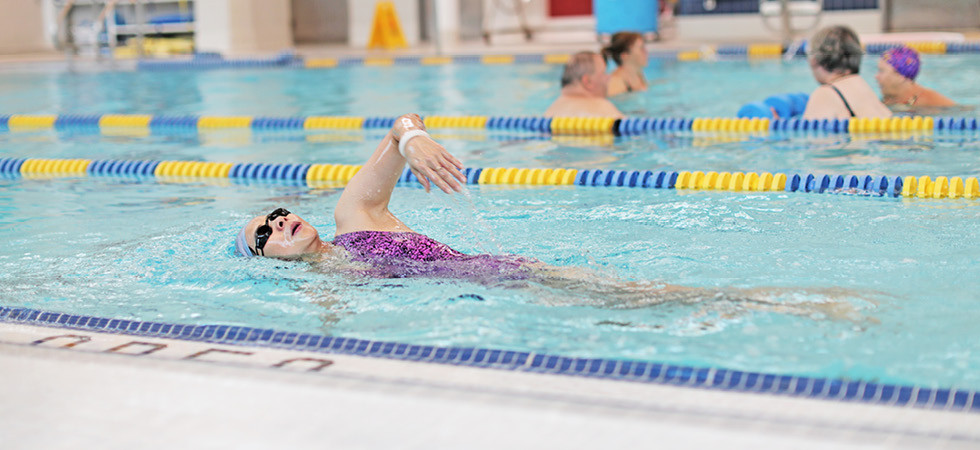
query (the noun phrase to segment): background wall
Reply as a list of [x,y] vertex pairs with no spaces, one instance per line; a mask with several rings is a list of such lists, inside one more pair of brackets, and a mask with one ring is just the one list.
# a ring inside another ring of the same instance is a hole
[[41,52],[52,50],[54,45],[49,44],[46,36],[42,10],[43,3],[39,0],[0,0],[0,42],[0,53],[9,54]]
[[297,44],[310,43],[346,43],[348,38],[348,0],[292,0],[292,13],[293,35],[294,40]]
[[198,51],[207,52],[217,52],[228,55],[277,52],[293,47],[291,16],[291,2],[287,0],[194,0],[195,29],[195,46]]
[[980,27],[980,1],[974,0],[888,0],[886,7],[885,27],[887,31],[902,31],[971,28]]

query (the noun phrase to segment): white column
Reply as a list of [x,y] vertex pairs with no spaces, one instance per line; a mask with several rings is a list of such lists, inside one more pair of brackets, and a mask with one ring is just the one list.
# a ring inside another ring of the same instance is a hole
[[459,40],[460,16],[459,4],[458,0],[434,0],[436,15],[436,34],[438,32],[443,48],[455,46]]

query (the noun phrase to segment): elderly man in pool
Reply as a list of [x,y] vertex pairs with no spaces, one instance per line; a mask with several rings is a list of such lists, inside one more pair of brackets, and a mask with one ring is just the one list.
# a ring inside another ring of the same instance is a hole
[[607,98],[610,75],[606,73],[606,64],[604,58],[596,52],[584,51],[572,55],[564,67],[561,79],[561,94],[544,113],[544,117],[606,117],[621,118],[623,115]]
[[[454,279],[495,286],[526,287],[535,285],[587,295],[600,305],[618,308],[634,308],[669,302],[691,303],[704,301],[740,304],[750,308],[761,308],[803,315],[830,308],[842,308],[841,303],[833,300],[840,292],[813,290],[808,292],[826,294],[827,299],[819,302],[795,302],[787,305],[777,297],[784,293],[799,293],[798,289],[772,288],[739,289],[735,288],[704,288],[680,286],[651,281],[635,281],[606,276],[585,268],[552,266],[535,259],[516,255],[464,254],[427,236],[414,232],[388,210],[388,206],[396,183],[406,163],[427,191],[434,185],[447,193],[463,191],[462,163],[428,135],[420,118],[413,114],[399,117],[367,162],[350,181],[339,198],[335,209],[336,235],[332,241],[323,241],[315,228],[298,216],[282,208],[249,220],[235,238],[235,253],[241,256],[262,256],[290,259],[302,258],[327,271],[379,278],[399,278],[412,277]],[[849,304],[843,303],[843,310],[850,312]]]

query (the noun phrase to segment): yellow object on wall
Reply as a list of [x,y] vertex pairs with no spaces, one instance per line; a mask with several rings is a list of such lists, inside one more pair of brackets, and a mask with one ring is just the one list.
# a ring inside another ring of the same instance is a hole
[[379,1],[376,5],[375,13],[368,43],[368,48],[382,48],[386,49],[403,48],[407,48],[407,43],[402,30],[394,5],[391,1]]

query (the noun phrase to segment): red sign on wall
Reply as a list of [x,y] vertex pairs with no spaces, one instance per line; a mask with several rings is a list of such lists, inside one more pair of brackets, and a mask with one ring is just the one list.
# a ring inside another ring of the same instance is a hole
[[549,8],[549,14],[551,17],[564,16],[572,16],[593,15],[593,0],[549,0],[548,4]]

